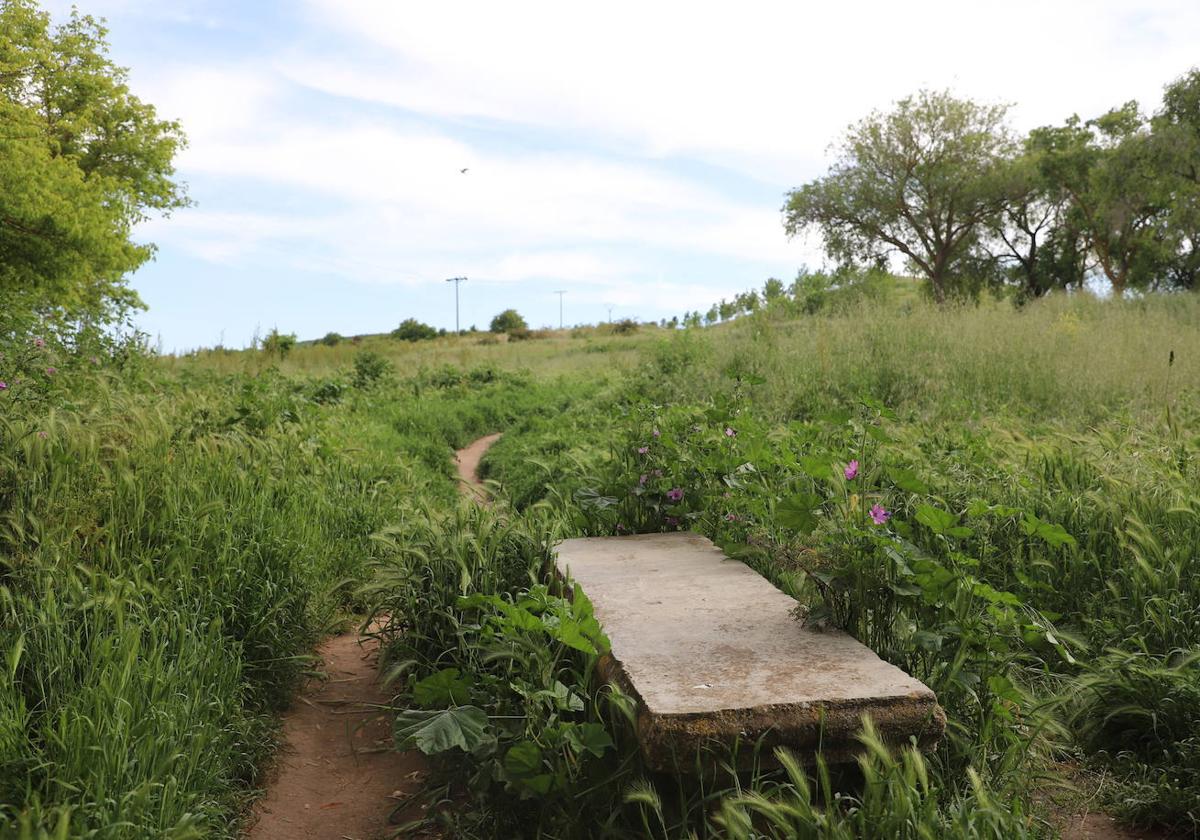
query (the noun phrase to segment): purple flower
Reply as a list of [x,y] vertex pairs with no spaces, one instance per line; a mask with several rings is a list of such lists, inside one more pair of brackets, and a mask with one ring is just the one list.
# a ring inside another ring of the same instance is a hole
[[668,491],[666,495],[669,500],[676,503],[680,502],[683,499],[684,493],[683,489],[676,487]]
[[680,521],[675,517],[666,517],[666,524],[670,527],[677,527]]
[[45,369],[48,376],[51,376],[57,373],[57,369],[54,367],[49,367]]
[[737,521],[741,518],[738,515],[733,513],[730,513],[725,516],[726,521],[731,521],[729,522]]
[[45,340],[40,337],[36,337],[33,342],[35,347],[39,348],[43,348],[45,345]]
[[644,455],[648,454],[649,450],[649,446],[642,446],[637,449],[637,453],[640,455]]
[[48,433],[44,431],[37,431],[37,437],[44,440],[48,438]]
[[844,470],[844,476],[846,480],[853,480],[858,475],[859,463],[857,460],[851,460]]
[[659,429],[655,428],[652,433],[654,438],[658,438],[662,435]]
[[737,436],[737,431],[730,427],[726,427],[724,432],[725,436],[731,438]]
[[639,486],[644,486],[646,483],[649,477],[647,474],[642,474],[639,478]]
[[8,386],[6,382],[2,381],[0,381],[0,391],[8,390]]
[[623,524],[619,523],[616,526],[616,531],[619,533],[625,532],[626,530],[625,526]]
[[877,525],[882,525],[887,523],[892,514],[880,505],[875,503],[870,509],[869,513],[873,521]]

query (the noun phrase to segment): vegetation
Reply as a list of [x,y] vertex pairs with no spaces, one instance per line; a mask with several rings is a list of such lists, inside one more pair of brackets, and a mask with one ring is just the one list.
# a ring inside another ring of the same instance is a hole
[[885,266],[895,253],[927,280],[934,300],[975,295],[987,285],[1014,287],[1022,298],[1038,297],[1055,288],[1081,288],[1091,276],[1106,282],[1118,297],[1130,290],[1194,289],[1200,266],[1196,209],[1200,188],[1200,71],[1194,70],[1167,86],[1160,110],[1148,119],[1132,101],[1088,121],[1073,116],[1062,125],[1036,128],[1019,144],[1004,123],[1005,107],[980,105],[942,92],[924,92],[899,102],[889,113],[875,113],[849,129],[840,146],[838,159],[828,174],[791,192],[785,208],[785,228],[790,236],[812,228],[822,234],[828,256],[842,266]]
[[405,341],[420,341],[436,338],[439,334],[438,330],[415,319],[409,318],[402,322],[391,334],[394,339]]
[[528,331],[528,325],[523,317],[514,309],[507,309],[493,317],[488,330],[493,333],[512,333],[520,331]]
[[[762,288],[665,322],[532,332],[515,309],[499,313],[487,339],[392,340],[388,335],[301,344],[274,329],[257,349],[156,357],[129,326],[127,275],[152,253],[129,238],[145,214],[187,202],[170,167],[183,139],[125,88],[125,74],[105,57],[104,29],[78,14],[57,30],[29,0],[0,5],[0,840],[233,837],[271,753],[278,715],[311,665],[314,644],[349,621],[377,628],[394,697],[396,745],[431,757],[423,821],[459,837],[1043,838],[1054,834],[1083,794],[1126,822],[1200,833],[1200,300],[1195,289],[1200,77],[1195,71],[1168,86],[1161,109],[1148,120],[1129,107],[1008,137],[1001,109],[923,93],[852,128],[831,175],[791,195],[787,225],[823,233],[838,268],[800,273],[790,285],[771,277]],[[551,574],[552,547],[560,537],[693,530],[709,536],[796,599],[798,620],[843,628],[936,690],[949,728],[929,754],[887,748],[864,719],[857,768],[812,767],[783,750],[738,773],[722,745],[712,745],[674,776],[651,775],[636,745],[637,700],[595,678],[598,659],[610,651],[586,593]],[[489,508],[462,499],[453,479],[452,451],[487,433],[505,432],[482,464],[497,503]],[[899,250],[933,294],[885,269]],[[1116,294],[1104,301],[1087,292],[1102,276]],[[396,331],[432,338],[411,318]]]
[[31,0],[10,0],[0,5],[0,204],[0,289],[9,308],[50,310],[69,318],[114,319],[141,302],[127,284],[127,276],[153,256],[153,247],[133,241],[132,227],[153,213],[167,213],[188,203],[183,188],[174,181],[173,157],[185,140],[178,124],[158,119],[154,108],[129,93],[126,70],[112,64],[107,55],[106,31],[96,19],[74,12],[64,24],[51,28],[49,16]]

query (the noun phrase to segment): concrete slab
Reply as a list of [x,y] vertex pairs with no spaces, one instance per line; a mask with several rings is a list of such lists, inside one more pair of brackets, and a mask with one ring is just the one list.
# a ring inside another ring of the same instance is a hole
[[[862,750],[855,739],[863,716],[869,713],[885,741],[906,745],[913,736],[922,748],[931,748],[942,735],[946,719],[932,691],[842,631],[809,629],[792,615],[797,603],[743,563],[729,559],[708,539],[690,532],[565,540],[556,547],[558,571],[582,586],[611,642],[612,652],[600,662],[601,674],[639,700],[638,734],[647,763],[654,769],[687,769],[699,748],[712,741],[752,745],[761,736],[767,757],[775,745],[787,745],[803,759],[811,760],[819,750],[831,764],[850,760]],[[747,752],[738,756],[744,765],[753,759]]]

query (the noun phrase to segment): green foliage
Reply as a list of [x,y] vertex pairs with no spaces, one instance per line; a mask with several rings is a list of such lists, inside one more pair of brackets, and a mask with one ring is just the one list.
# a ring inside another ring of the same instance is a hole
[[320,343],[325,346],[332,347],[336,346],[344,340],[343,336],[336,332],[329,332],[320,339]]
[[296,344],[297,336],[293,334],[284,334],[279,332],[277,328],[273,328],[262,341],[261,345],[263,352],[270,356],[273,356],[281,360],[287,357]]
[[13,0],[0,6],[0,123],[5,127],[0,143],[0,285],[8,306],[40,311],[53,307],[69,317],[113,321],[141,301],[126,284],[127,275],[152,257],[153,247],[133,241],[133,227],[154,212],[168,212],[187,204],[183,188],[175,182],[172,160],[185,141],[177,123],[158,119],[153,107],[140,101],[127,88],[127,72],[109,61],[105,28],[95,19],[75,13],[56,29],[32,0]]
[[374,386],[391,372],[392,366],[387,359],[371,350],[360,350],[354,357],[354,369],[353,382],[355,387],[361,389],[368,389]]
[[429,340],[437,337],[439,333],[434,327],[425,324],[410,317],[403,322],[390,334],[394,339],[405,341],[416,341]]
[[491,321],[489,328],[490,332],[495,333],[513,333],[519,331],[528,331],[528,325],[523,317],[514,309],[507,309],[496,315]]
[[999,214],[1007,199],[993,174],[1013,144],[1004,123],[1006,108],[956,99],[947,93],[924,91],[898,102],[890,113],[875,113],[849,129],[841,145],[839,159],[829,174],[789,193],[784,227],[790,237],[812,227],[820,231],[829,254],[840,262],[883,265],[889,253],[899,252],[929,280],[934,299],[942,303],[963,284],[963,264],[982,228]]

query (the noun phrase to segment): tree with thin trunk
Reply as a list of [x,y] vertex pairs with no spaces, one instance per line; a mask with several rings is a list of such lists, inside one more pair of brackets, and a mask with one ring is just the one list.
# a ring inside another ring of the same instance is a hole
[[897,252],[928,279],[933,298],[941,303],[958,290],[981,227],[1002,212],[1006,197],[995,171],[1015,146],[1005,123],[1006,105],[983,105],[953,97],[949,93],[924,91],[898,102],[890,113],[875,112],[847,130],[832,169],[823,177],[790,192],[784,209],[786,234],[793,237],[811,228],[821,232],[828,256],[845,264],[881,264]]

